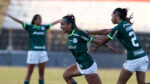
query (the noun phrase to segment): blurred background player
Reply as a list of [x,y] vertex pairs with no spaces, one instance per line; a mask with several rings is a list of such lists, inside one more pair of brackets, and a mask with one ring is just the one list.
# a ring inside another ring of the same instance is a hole
[[6,16],[10,17],[13,20],[21,24],[26,31],[28,32],[29,36],[29,49],[27,58],[28,70],[24,83],[25,84],[29,84],[30,80],[30,78],[34,69],[34,67],[37,63],[38,64],[39,72],[39,84],[44,84],[44,73],[46,62],[49,60],[47,55],[46,48],[46,41],[45,34],[46,36],[46,31],[52,27],[54,25],[60,22],[62,20],[58,20],[51,23],[47,25],[42,25],[42,17],[38,14],[34,15],[34,16],[32,20],[31,24],[27,24],[27,23],[20,20],[12,16],[6,12],[4,12],[3,15]]
[[121,43],[126,48],[127,52],[127,59],[125,63],[123,65],[123,69],[121,71],[117,84],[126,84],[127,82],[134,72],[136,72],[136,75],[138,84],[145,84],[145,76],[148,66],[149,61],[148,58],[147,54],[146,54],[134,32],[133,28],[131,27],[132,23],[131,24],[130,19],[134,18],[132,16],[132,15],[129,17],[127,17],[128,10],[125,8],[117,8],[113,11],[112,15],[112,19],[111,20],[113,24],[118,24],[112,29],[105,29],[98,31],[90,31],[87,33],[92,34],[100,34],[98,35],[104,34],[108,34],[108,37],[107,37],[101,42],[92,49],[95,51],[96,51],[98,47],[106,43],[111,40],[113,40],[117,37]]

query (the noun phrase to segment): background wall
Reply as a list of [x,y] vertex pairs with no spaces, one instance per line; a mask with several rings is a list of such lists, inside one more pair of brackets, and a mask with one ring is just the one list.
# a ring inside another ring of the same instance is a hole
[[[149,17],[150,13],[146,11],[150,9],[150,2],[138,1],[118,0],[116,1],[112,0],[108,1],[102,0],[70,0],[46,0],[11,0],[11,2],[9,6],[8,11],[11,15],[15,16],[24,21],[28,23],[30,23],[33,16],[34,15],[37,13],[42,15],[43,20],[43,24],[46,24],[58,19],[59,19],[65,15],[70,13],[74,14],[76,18],[76,22],[79,27],[83,29],[94,30],[96,30],[104,28],[111,28],[114,26],[111,22],[111,14],[114,9],[118,7],[124,7],[129,9],[129,14],[128,16],[132,14],[132,12],[134,17],[133,20],[134,24],[133,27],[135,31],[142,32],[150,32],[150,27],[149,23],[150,15]],[[6,17],[3,24],[3,28],[15,28],[19,29],[22,27],[19,24]],[[59,29],[59,25],[58,24],[55,28],[55,29]]]

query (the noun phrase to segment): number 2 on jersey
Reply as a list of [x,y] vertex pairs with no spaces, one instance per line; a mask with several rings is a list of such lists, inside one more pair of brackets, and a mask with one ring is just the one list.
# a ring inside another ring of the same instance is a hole
[[138,47],[139,45],[140,44],[135,42],[137,39],[135,34],[134,31],[130,31],[132,32],[129,32],[129,36],[130,36],[134,35],[133,36],[131,39],[132,44],[134,47]]

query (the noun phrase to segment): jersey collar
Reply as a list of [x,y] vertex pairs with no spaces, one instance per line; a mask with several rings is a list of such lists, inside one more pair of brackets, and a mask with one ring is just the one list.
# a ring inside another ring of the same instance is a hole
[[124,21],[123,19],[122,21],[118,22],[120,23]]
[[72,33],[67,36],[71,36],[75,33],[75,29],[73,29]]
[[35,28],[40,28],[40,26],[34,25]]

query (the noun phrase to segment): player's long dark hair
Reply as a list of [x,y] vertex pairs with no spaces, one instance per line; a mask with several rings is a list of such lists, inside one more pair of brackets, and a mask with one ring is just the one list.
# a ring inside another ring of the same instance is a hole
[[118,13],[118,14],[121,19],[126,21],[132,25],[133,24],[130,20],[133,18],[133,14],[128,17],[127,18],[128,9],[126,8],[117,8],[112,12],[114,13]]
[[34,21],[38,19],[37,18],[41,15],[37,14],[35,15],[34,15],[32,20],[31,23],[31,24],[35,24]]
[[79,30],[76,24],[74,15],[67,15],[62,18],[62,19],[66,21],[68,24],[72,24],[72,28],[78,30]]

